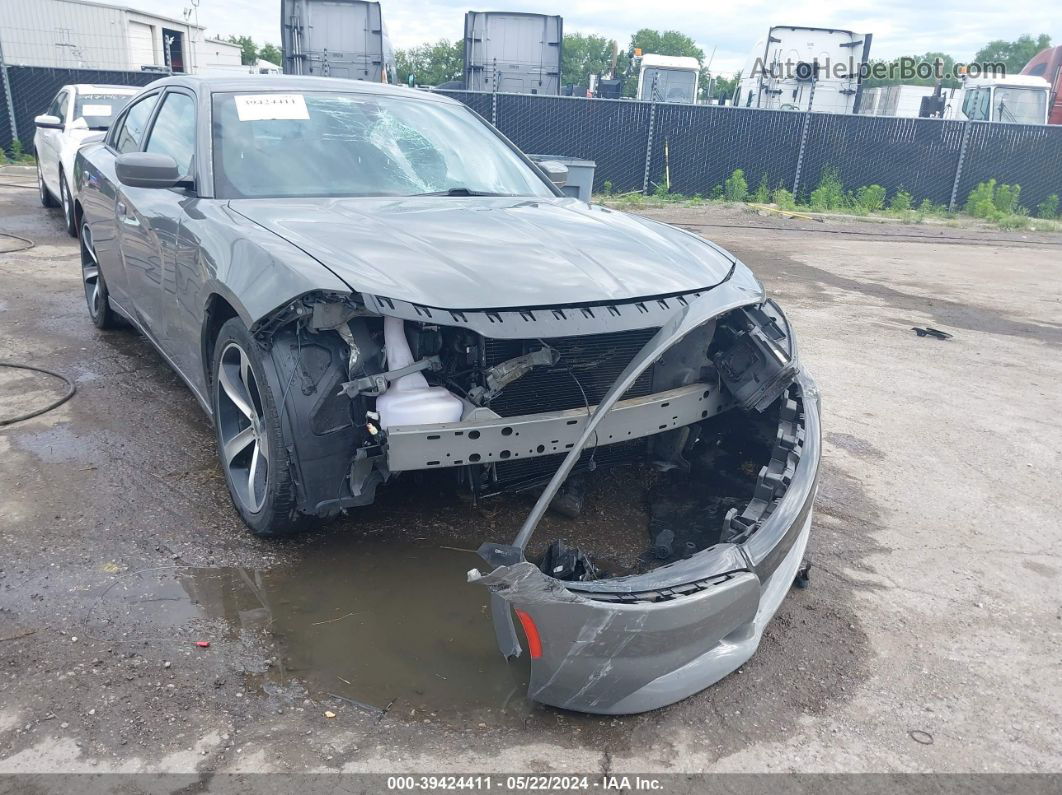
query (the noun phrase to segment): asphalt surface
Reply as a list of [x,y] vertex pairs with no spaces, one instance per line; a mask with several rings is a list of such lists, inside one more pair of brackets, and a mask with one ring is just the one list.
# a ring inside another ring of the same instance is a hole
[[[518,502],[470,507],[441,494],[430,481],[412,483],[381,505],[284,544],[256,540],[244,530],[231,509],[215,459],[213,434],[191,395],[150,346],[130,330],[97,333],[86,316],[75,242],[63,233],[59,211],[44,211],[33,190],[0,186],[0,230],[34,240],[32,249],[0,255],[0,359],[47,367],[75,379],[78,394],[58,409],[0,432],[0,771],[620,771],[1062,771],[1062,531],[1058,489],[1062,404],[1062,247],[1057,239],[939,229],[804,224],[716,209],[647,210],[714,239],[748,262],[787,311],[824,397],[825,457],[810,551],[813,587],[791,592],[753,659],[739,672],[677,705],[640,716],[604,719],[536,707],[521,694],[527,670],[497,657],[481,597],[463,578],[477,560],[465,550],[505,536],[522,509]],[[0,367],[0,418],[32,408],[61,393],[61,383]],[[606,483],[590,501],[589,518],[604,536],[640,509],[619,504]],[[929,325],[955,334],[949,341],[917,337],[910,327]],[[0,236],[0,252],[24,245]]]

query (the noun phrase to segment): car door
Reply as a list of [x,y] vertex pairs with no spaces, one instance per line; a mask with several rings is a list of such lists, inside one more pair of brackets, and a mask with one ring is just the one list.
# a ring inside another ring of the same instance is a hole
[[[128,282],[134,310],[160,347],[173,358],[174,347],[167,334],[167,309],[165,296],[174,296],[174,262],[184,205],[196,195],[187,187],[163,188],[139,188],[122,186],[117,214]],[[193,184],[196,112],[194,96],[187,89],[171,88],[164,93],[154,114],[141,148],[146,152],[166,155],[174,159],[181,174]]]
[[[143,288],[144,278],[140,272],[153,266],[145,261],[145,253],[135,219],[128,214],[129,200],[126,191],[133,190],[118,182],[114,168],[114,160],[122,154],[140,151],[161,93],[156,92],[140,98],[130,104],[108,136],[107,178],[111,189],[111,211],[107,242],[101,241],[101,234],[93,227],[93,237],[112,297],[116,296],[123,309],[144,325],[144,320],[137,311],[137,295]],[[108,274],[106,260],[113,261],[112,270],[118,271],[114,277]],[[145,326],[145,332],[154,337],[152,330]]]
[[59,198],[59,182],[58,175],[61,144],[69,118],[72,91],[65,87],[59,91],[45,114],[60,118],[61,128],[38,128],[36,144],[37,155],[46,186],[54,197]]

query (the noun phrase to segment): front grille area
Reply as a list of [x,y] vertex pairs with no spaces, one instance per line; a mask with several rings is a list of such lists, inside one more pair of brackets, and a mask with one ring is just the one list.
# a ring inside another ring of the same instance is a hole
[[[537,367],[505,388],[490,404],[490,408],[502,416],[512,416],[576,408],[598,404],[625,367],[656,332],[655,327],[614,333],[535,340],[484,340],[486,364],[492,366],[540,347],[543,342],[562,354],[559,363],[553,368]],[[653,367],[649,367],[623,397],[630,398],[651,393]],[[580,385],[586,394],[585,402]]]
[[[658,329],[650,328],[603,334],[535,340],[484,340],[486,364],[492,366],[540,347],[543,342],[561,353],[560,362],[553,368],[537,367],[505,388],[490,404],[490,408],[502,416],[513,416],[586,407],[598,404],[623,370]],[[495,473],[497,480],[489,490],[519,490],[540,484],[550,478],[563,460],[564,454],[536,458],[498,462]],[[634,458],[645,449],[645,440],[635,440],[602,447],[592,456],[596,464],[605,466]],[[651,394],[653,367],[649,367],[637,380],[623,397],[630,398]],[[591,456],[589,449],[583,452],[576,470],[585,468]]]

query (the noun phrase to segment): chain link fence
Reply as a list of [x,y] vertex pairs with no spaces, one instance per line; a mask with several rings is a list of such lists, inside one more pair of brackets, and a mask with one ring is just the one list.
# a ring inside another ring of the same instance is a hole
[[26,152],[31,152],[35,130],[34,118],[44,113],[62,86],[70,84],[101,84],[143,86],[165,75],[151,72],[20,66],[6,66],[7,80],[0,80],[0,93],[5,82],[11,87],[11,104],[5,100],[0,106],[0,147],[9,151],[14,140],[19,140]]
[[614,192],[651,191],[662,182],[675,194],[710,196],[719,192],[735,169],[742,169],[751,192],[764,180],[771,191],[781,186],[804,197],[818,185],[824,169],[835,169],[847,190],[877,183],[891,196],[902,190],[911,194],[916,204],[925,199],[954,207],[962,205],[972,188],[988,179],[1021,186],[1021,203],[1030,210],[1052,194],[1062,195],[1062,127],[950,120],[867,116],[565,97],[442,91],[474,108],[524,151],[596,160],[595,192],[610,187]]
[[[998,182],[1021,186],[1021,204],[1031,209],[1052,194],[1062,194],[1062,127],[1054,126],[847,115],[537,95],[443,91],[478,112],[525,152],[595,160],[595,191],[650,191],[662,183],[674,193],[708,196],[718,193],[734,170],[742,169],[751,192],[764,180],[770,190],[782,187],[805,196],[816,187],[825,168],[835,169],[847,189],[877,183],[891,194],[903,189],[917,202],[927,199],[939,204],[961,205],[977,183],[993,178]],[[78,82],[143,86],[160,77],[157,73],[84,69],[7,66],[5,80],[0,80],[0,147],[9,151],[15,138],[31,151],[35,116],[43,113],[61,86]]]

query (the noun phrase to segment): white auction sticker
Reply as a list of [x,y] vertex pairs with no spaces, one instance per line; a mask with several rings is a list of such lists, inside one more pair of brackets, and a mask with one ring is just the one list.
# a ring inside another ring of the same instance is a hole
[[307,120],[309,116],[304,96],[299,94],[264,94],[260,95],[237,95],[234,98],[239,121],[276,120]]
[[108,105],[92,104],[87,104],[83,106],[82,114],[85,116],[110,116],[112,112],[112,106]]

